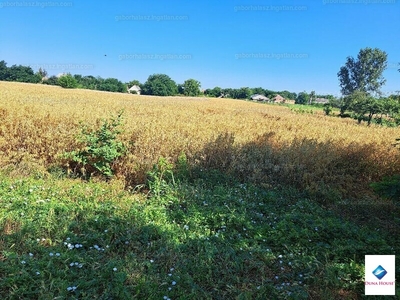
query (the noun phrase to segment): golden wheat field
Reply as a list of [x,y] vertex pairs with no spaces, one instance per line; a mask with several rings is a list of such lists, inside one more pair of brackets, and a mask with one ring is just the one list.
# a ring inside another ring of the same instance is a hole
[[62,165],[61,154],[79,147],[76,137],[80,130],[80,121],[93,127],[98,126],[100,120],[115,116],[122,108],[124,121],[122,139],[128,148],[127,154],[115,163],[116,176],[131,186],[145,182],[146,173],[161,156],[175,162],[180,153],[185,153],[191,165],[220,169],[241,179],[269,185],[277,183],[289,184],[297,188],[306,190],[323,197],[331,193],[335,195],[354,195],[363,190],[368,190],[368,184],[385,176],[400,172],[399,150],[392,146],[396,137],[400,137],[400,129],[359,125],[353,120],[325,116],[321,114],[298,114],[284,106],[261,104],[229,99],[143,96],[75,89],[69,90],[58,87],[22,83],[0,82],[0,167],[4,170],[15,170],[21,173],[46,173],[50,167]]

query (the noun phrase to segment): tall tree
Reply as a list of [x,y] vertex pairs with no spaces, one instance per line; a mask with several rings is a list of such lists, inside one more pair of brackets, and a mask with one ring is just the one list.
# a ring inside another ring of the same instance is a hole
[[308,104],[309,100],[310,97],[308,93],[304,91],[305,92],[300,92],[297,96],[297,97],[295,101],[296,104]]
[[339,72],[337,73],[340,83],[341,91],[343,95],[349,95],[356,91],[359,91],[367,93],[373,93],[380,94],[380,87],[385,84],[386,81],[382,75],[387,66],[387,54],[379,49],[365,48],[366,49],[361,49],[356,59],[352,57],[348,57],[345,65],[341,67]]
[[189,79],[185,81],[182,87],[183,87],[183,92],[185,96],[197,96],[201,93],[200,89],[201,85],[200,82],[194,79]]
[[7,80],[8,74],[8,70],[7,63],[3,60],[1,61],[0,62],[0,80],[3,81]]
[[149,76],[147,80],[144,84],[142,88],[142,94],[146,95],[167,96],[172,96],[177,94],[177,86],[175,82],[167,75],[163,74],[154,74]]

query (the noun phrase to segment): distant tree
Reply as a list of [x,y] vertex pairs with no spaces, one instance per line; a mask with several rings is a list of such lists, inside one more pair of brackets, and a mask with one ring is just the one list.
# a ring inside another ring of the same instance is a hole
[[1,61],[0,62],[0,80],[3,81],[7,80],[8,76],[8,70],[7,63],[3,60]]
[[66,88],[76,88],[78,84],[77,80],[70,74],[65,74],[67,75],[60,76],[58,79],[58,83],[61,87]]
[[200,90],[201,84],[200,82],[194,79],[189,79],[185,81],[183,85],[183,92],[185,96],[198,96],[201,92]]
[[182,84],[177,84],[177,88],[178,94],[183,95],[184,95],[184,85]]
[[382,51],[377,48],[373,49],[369,48],[361,49],[356,60],[352,57],[348,57],[345,66],[342,66],[337,74],[340,82],[341,91],[343,95],[350,95],[356,91],[360,91],[366,93],[375,93],[379,94],[381,86],[385,84],[386,80],[382,76],[383,71],[387,68],[387,56],[386,52]]
[[127,92],[126,87],[126,85],[122,83],[122,82],[115,78],[107,78],[100,82],[98,88],[96,89],[103,91],[118,92],[122,93]]
[[215,87],[212,89],[206,89],[204,92],[205,95],[212,97],[220,97],[223,93],[222,89],[219,87]]
[[295,103],[298,104],[307,104],[309,103],[309,99],[310,97],[308,93],[304,91],[298,94],[296,100],[295,98]]
[[350,101],[349,109],[353,111],[356,115],[359,124],[364,120],[368,121],[368,126],[370,125],[372,120],[373,116],[381,112],[382,106],[380,102],[376,99],[371,96],[367,93],[362,91],[357,91],[346,97],[350,97]]
[[269,98],[271,99],[272,98],[277,94],[276,92],[271,90],[265,89],[264,91],[264,95]]
[[129,88],[135,85],[140,87],[141,85],[141,83],[137,80],[131,80],[133,81],[129,81],[127,84],[128,88]]
[[265,95],[265,90],[263,88],[259,87],[255,88],[252,88],[252,93],[254,94]]
[[286,90],[283,91],[276,92],[276,94],[278,94],[287,99],[290,99],[295,100],[297,96],[297,94],[295,93],[290,92]]
[[37,83],[41,81],[41,77],[34,73],[33,69],[31,67],[27,66],[18,65],[14,65],[9,68],[8,69],[8,75],[6,79],[6,80],[11,81],[23,82],[30,83]]
[[142,94],[147,95],[165,96],[169,96],[176,95],[178,91],[177,90],[177,86],[175,82],[167,75],[163,74],[154,74],[149,76],[147,80],[143,85],[142,90]]
[[41,68],[40,67],[37,73],[38,77],[39,75],[41,79],[45,78],[48,74],[46,70]]
[[314,103],[316,98],[315,93],[315,91],[311,91],[310,95],[309,96],[309,100],[308,104],[310,104],[310,105]]
[[49,77],[47,80],[43,80],[42,82],[43,84],[52,85],[59,85],[58,79],[57,77],[53,75],[54,76]]

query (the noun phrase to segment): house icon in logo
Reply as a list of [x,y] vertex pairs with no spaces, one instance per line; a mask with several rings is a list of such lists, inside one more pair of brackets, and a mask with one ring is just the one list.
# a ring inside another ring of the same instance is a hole
[[387,274],[387,272],[380,264],[372,273],[380,280]]

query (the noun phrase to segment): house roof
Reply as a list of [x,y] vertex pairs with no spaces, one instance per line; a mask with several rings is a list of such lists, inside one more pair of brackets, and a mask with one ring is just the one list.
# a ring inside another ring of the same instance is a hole
[[127,90],[132,91],[140,91],[141,89],[139,86],[135,85],[132,86],[132,87]]
[[269,98],[263,95],[257,94],[255,94],[251,96],[252,101],[253,100],[264,101],[268,101],[269,99]]
[[285,100],[285,98],[278,94],[279,95],[277,95],[274,97],[273,98],[274,101],[281,101]]

